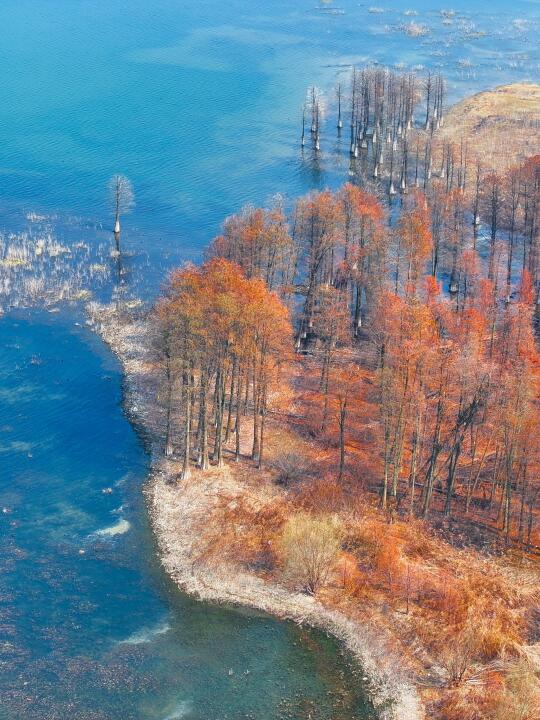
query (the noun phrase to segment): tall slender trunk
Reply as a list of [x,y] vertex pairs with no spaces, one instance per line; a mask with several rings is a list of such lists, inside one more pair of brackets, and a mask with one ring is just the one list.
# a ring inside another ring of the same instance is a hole
[[229,440],[231,429],[232,414],[235,390],[235,385],[237,373],[238,363],[237,359],[235,357],[231,374],[230,392],[229,397],[228,408],[228,412],[227,416],[225,438],[225,444],[227,444]]
[[192,388],[192,370],[190,364],[184,369],[183,378],[183,384],[185,411],[184,440],[183,457],[183,464],[181,474],[181,480],[185,480],[189,479],[191,472],[190,461],[191,463],[191,428],[192,406],[192,398],[191,394]]
[[432,448],[426,478],[424,485],[422,497],[423,503],[422,516],[425,520],[428,515],[430,507],[433,490],[433,486],[437,462],[441,450],[440,439],[441,427],[443,411],[442,402],[442,397],[438,401],[436,425],[432,444]]
[[207,470],[209,467],[208,444],[207,400],[207,379],[204,370],[201,375],[200,386],[199,413],[199,441],[200,445],[199,456],[199,466],[201,470]]
[[384,445],[384,465],[383,484],[381,498],[381,505],[382,509],[386,509],[387,503],[388,489],[390,458],[390,430],[388,420],[385,420]]
[[253,367],[253,443],[251,456],[253,460],[257,460],[259,455],[260,447],[260,389],[257,380],[256,363],[254,360]]
[[420,448],[420,436],[422,421],[422,412],[417,411],[415,426],[414,428],[412,442],[412,453],[410,477],[410,493],[409,520],[414,516],[414,507],[418,459]]
[[461,452],[462,436],[456,438],[450,455],[448,470],[446,495],[444,511],[445,517],[449,517],[451,512],[451,507],[454,491],[457,466]]
[[173,381],[172,379],[170,355],[167,349],[166,360],[166,371],[167,393],[166,427],[165,456],[170,457],[173,453],[172,430],[172,415]]
[[225,375],[221,370],[216,377],[215,401],[216,405],[215,437],[214,444],[213,458],[219,468],[223,465],[223,433],[224,397],[225,393],[224,389],[225,379]]
[[240,372],[238,379],[236,398],[236,407],[235,430],[235,461],[238,462],[240,457],[241,444],[240,443],[241,430],[242,388],[242,375]]
[[264,450],[265,429],[266,413],[267,408],[266,387],[266,383],[263,383],[261,392],[262,398],[261,396],[260,411],[261,416],[260,429],[260,433],[259,450],[257,460],[257,468],[259,469],[262,467]]
[[340,399],[339,418],[339,442],[340,452],[339,471],[338,480],[342,479],[344,473],[345,463],[345,428],[347,409],[347,397]]
[[520,512],[519,517],[518,536],[521,543],[523,540],[524,518],[525,516],[525,502],[528,485],[527,467],[527,463],[525,460],[524,464],[522,482],[521,493]]

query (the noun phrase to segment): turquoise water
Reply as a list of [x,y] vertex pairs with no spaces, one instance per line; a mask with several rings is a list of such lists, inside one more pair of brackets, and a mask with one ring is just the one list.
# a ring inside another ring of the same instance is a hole
[[[1,46],[0,51],[0,230],[3,234],[30,233],[30,242],[48,234],[67,247],[84,241],[100,262],[108,260],[110,216],[105,202],[108,177],[119,171],[133,179],[137,208],[124,222],[123,243],[127,253],[129,292],[149,299],[155,294],[168,268],[186,258],[196,259],[225,216],[246,202],[261,203],[280,191],[288,201],[313,186],[335,185],[346,178],[346,167],[335,166],[325,151],[319,162],[299,152],[299,113],[306,86],[314,82],[325,89],[346,76],[349,63],[378,62],[409,69],[427,67],[447,74],[450,99],[503,82],[538,78],[540,5],[537,1],[453,2],[454,14],[431,2],[410,2],[408,8],[348,1],[325,3],[309,0],[259,2],[184,0],[5,0],[0,5]],[[0,322],[0,720],[126,720],[323,718],[337,720],[368,716],[360,681],[328,638],[260,615],[197,604],[174,589],[156,566],[140,491],[149,461],[121,409],[121,372],[107,350],[86,329],[77,309],[63,307],[59,313],[20,310]],[[412,21],[423,28],[421,38],[411,38],[405,31]],[[335,141],[329,119],[323,149]]]

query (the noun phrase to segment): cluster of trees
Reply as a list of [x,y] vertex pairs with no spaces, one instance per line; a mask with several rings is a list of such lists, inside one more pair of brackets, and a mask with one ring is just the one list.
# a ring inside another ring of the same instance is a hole
[[[264,507],[231,510],[233,532],[239,535],[252,563],[263,562],[294,587],[314,594],[331,579],[328,594],[342,581],[339,598],[383,599],[408,617],[403,628],[438,659],[450,687],[440,695],[435,715],[450,718],[498,717],[516,707],[519,717],[530,718],[538,700],[538,681],[528,664],[495,665],[524,643],[535,592],[475,553],[463,553],[426,531],[425,520],[458,520],[462,531],[483,527],[502,542],[537,548],[540,495],[540,357],[537,334],[540,311],[540,156],[498,175],[471,161],[466,149],[444,145],[416,164],[416,179],[411,183],[407,168],[399,203],[389,202],[381,185],[346,184],[337,190],[314,191],[288,207],[279,196],[266,208],[247,207],[225,220],[221,234],[210,243],[202,267],[188,265],[172,274],[156,312],[160,328],[159,352],[165,369],[164,403],[167,413],[165,452],[182,458],[181,478],[189,478],[190,469],[247,456],[258,469],[270,455],[274,480],[292,490]],[[417,111],[418,82],[411,76],[394,76],[378,70],[353,75],[352,142],[359,150],[368,137],[367,155],[382,169],[378,145],[395,145],[387,179],[401,178]],[[429,143],[442,119],[444,84],[441,77],[430,77],[425,85],[425,117],[420,131]],[[279,427],[280,437],[294,438],[294,443],[264,454],[269,410],[292,392],[295,407]],[[317,143],[323,111],[321,96],[314,90],[306,111]],[[497,686],[465,681],[476,671],[488,673]],[[346,106],[339,88],[339,124]]]
[[[340,82],[336,89],[337,111],[337,132],[340,137],[346,124],[350,132],[349,154],[351,159],[351,171],[366,180],[385,181],[389,196],[407,192],[410,184],[427,186],[431,177],[433,161],[433,136],[444,121],[445,82],[442,76],[429,74],[424,80],[413,73],[402,74],[381,67],[367,67],[359,70],[353,67],[346,95]],[[313,149],[318,154],[321,149],[321,135],[327,103],[322,92],[313,86],[308,89],[302,111],[301,146],[306,147],[307,125],[310,120],[310,133]]]
[[471,292],[466,302],[457,308],[440,294],[435,282],[429,281],[425,296],[415,293],[383,295],[374,333],[380,358],[377,373],[383,455],[382,506],[386,507],[390,497],[397,505],[407,497],[407,513],[427,517],[433,508],[435,491],[440,496],[439,507],[446,517],[457,511],[467,516],[473,507],[489,516],[495,513],[502,531],[530,544],[536,502],[540,489],[538,482],[538,447],[529,441],[540,431],[538,404],[538,354],[533,329],[532,291],[529,276],[524,272],[517,300],[509,305],[496,295],[492,281],[475,277],[476,291]]
[[[508,246],[506,282],[509,293],[519,256],[522,268],[528,269],[537,290],[540,260],[537,247],[539,167],[537,158],[532,158],[521,166],[497,172],[496,152],[491,158],[479,157],[464,139],[447,140],[438,131],[444,122],[445,81],[441,75],[418,76],[411,73],[401,74],[382,68],[352,69],[347,94],[339,83],[336,90],[337,109],[330,114],[336,121],[338,137],[350,126],[350,142],[344,143],[350,156],[349,175],[356,183],[388,200],[390,205],[405,199],[408,193],[421,188],[431,200],[434,243],[432,274],[438,274],[439,249],[443,234],[453,245],[454,256],[450,286],[456,290],[455,277],[460,254],[472,229],[474,249],[483,225],[489,237],[489,278],[493,277],[499,241],[504,239]],[[321,91],[313,87],[308,90],[302,114],[302,148],[306,145],[306,118],[311,118],[312,145],[316,154],[320,152],[325,113],[334,103],[326,99]]]
[[[371,444],[370,455],[380,458],[371,484],[379,488],[381,507],[412,517],[437,513],[472,517],[497,526],[505,536],[531,543],[539,494],[537,447],[529,441],[540,430],[538,406],[538,352],[534,331],[539,292],[538,231],[539,158],[533,158],[500,180],[480,188],[478,197],[436,182],[428,193],[417,189],[405,198],[397,220],[390,224],[388,212],[377,196],[349,183],[334,192],[327,190],[303,196],[287,214],[280,199],[267,209],[249,207],[225,221],[222,234],[211,243],[204,266],[176,271],[160,308],[171,389],[178,380],[184,426],[184,458],[196,456],[201,467],[207,466],[208,417],[212,417],[213,457],[220,463],[225,442],[236,432],[236,457],[240,452],[241,416],[253,415],[252,456],[261,463],[265,413],[275,369],[293,346],[288,310],[294,317],[294,349],[315,359],[319,374],[317,433],[337,432],[339,448],[336,475],[355,474],[351,444]],[[481,225],[471,221],[477,211]],[[366,424],[377,431],[364,432]]]
[[376,197],[349,183],[338,192],[325,191],[313,193],[298,200],[288,220],[280,205],[267,210],[248,208],[224,221],[224,233],[213,240],[207,252],[210,257],[222,257],[240,265],[248,278],[257,277],[263,279],[292,309],[301,297],[296,336],[296,349],[305,349],[323,334],[326,338],[327,352],[331,354],[338,336],[347,330],[347,315],[342,309],[350,300],[352,317],[356,328],[361,327],[363,315],[375,292],[373,285],[381,282],[385,272],[385,258],[388,248],[385,239],[386,212]]
[[287,308],[260,278],[247,278],[238,265],[217,257],[199,267],[189,266],[172,273],[166,293],[157,306],[157,317],[161,327],[159,349],[165,367],[166,383],[167,434],[165,441],[165,453],[170,456],[177,444],[183,458],[182,478],[188,479],[193,460],[203,470],[208,468],[210,455],[215,464],[221,465],[227,444],[234,439],[233,456],[238,459],[241,451],[243,423],[242,418],[249,413],[252,418],[251,439],[251,456],[260,468],[263,460],[265,421],[272,389],[276,383],[280,366],[290,353],[292,332]]

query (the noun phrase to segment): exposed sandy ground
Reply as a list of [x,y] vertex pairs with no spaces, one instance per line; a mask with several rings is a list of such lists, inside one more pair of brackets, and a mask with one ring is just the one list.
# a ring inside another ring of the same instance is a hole
[[438,140],[451,141],[458,149],[462,140],[467,147],[468,156],[479,159],[486,169],[501,171],[530,157],[540,153],[540,84],[517,83],[498,87],[492,90],[481,92],[465,99],[452,107],[446,113],[443,127],[435,134]]
[[178,475],[179,463],[164,458],[162,444],[164,416],[157,401],[161,380],[160,370],[151,360],[149,349],[149,327],[145,321],[119,317],[113,308],[90,304],[88,313],[95,328],[121,361],[126,375],[125,399],[126,409],[132,420],[149,437],[152,453],[152,473],[145,489],[148,505],[164,568],[183,590],[203,600],[249,606],[263,610],[275,616],[323,629],[343,642],[356,659],[371,691],[371,698],[375,706],[381,708],[380,719],[417,720],[425,717],[421,701],[401,659],[392,652],[381,632],[348,617],[343,613],[323,606],[318,600],[305,594],[292,592],[285,587],[235,565],[230,558],[222,558],[217,565],[214,552],[212,561],[208,561],[204,530],[217,505],[226,499],[229,505],[239,501],[260,505],[265,505],[276,490],[264,483],[246,483],[232,472],[230,466],[205,472],[194,471],[189,481],[173,485],[170,480]]

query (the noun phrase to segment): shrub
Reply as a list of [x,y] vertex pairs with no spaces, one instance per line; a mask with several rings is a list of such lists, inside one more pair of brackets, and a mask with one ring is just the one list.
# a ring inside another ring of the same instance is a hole
[[435,716],[447,720],[494,720],[493,711],[493,696],[500,692],[502,681],[495,673],[484,677],[482,682],[470,684],[465,683],[447,690],[436,708]]
[[296,504],[309,511],[319,514],[339,512],[344,509],[346,498],[342,485],[334,478],[328,477],[321,477],[315,479],[308,483],[303,483],[300,487],[295,499]]
[[449,680],[452,685],[457,685],[461,683],[477,658],[479,653],[479,639],[475,630],[475,626],[473,618],[468,618],[463,627],[453,633],[451,630],[442,633],[437,644],[439,647],[439,653],[438,658],[440,663],[446,670],[448,674]]
[[335,518],[331,516],[315,517],[305,513],[298,513],[287,521],[283,530],[281,545],[282,551],[285,577],[297,587],[309,593],[315,593],[320,586],[326,581],[335,564],[341,548],[341,529]]
[[437,708],[437,716],[449,720],[540,720],[540,683],[537,675],[529,662],[523,658],[510,665],[505,675],[499,670],[486,671],[472,683],[465,683],[450,689],[445,694]]
[[276,483],[284,486],[289,487],[305,479],[311,472],[311,464],[307,458],[299,452],[291,451],[287,451],[277,455],[272,464],[277,474],[275,479]]
[[365,588],[365,579],[358,566],[358,562],[355,556],[350,553],[342,553],[339,563],[339,572],[345,592],[353,596],[360,596]]

